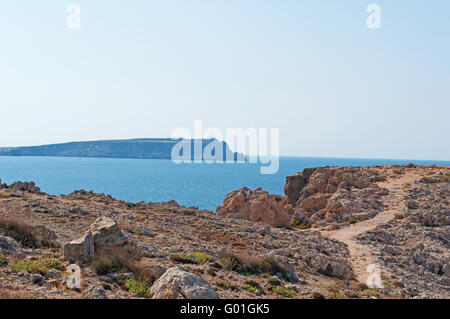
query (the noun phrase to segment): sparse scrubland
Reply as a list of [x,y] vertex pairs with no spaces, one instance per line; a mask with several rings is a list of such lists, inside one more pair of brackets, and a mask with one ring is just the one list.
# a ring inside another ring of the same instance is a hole
[[[174,201],[162,203],[131,203],[115,199],[110,196],[82,190],[67,195],[55,196],[44,194],[32,183],[2,184],[0,191],[0,298],[310,298],[314,299],[387,298],[450,298],[450,248],[449,167],[409,165],[366,167],[330,167],[307,169],[286,179],[285,196],[268,194],[261,189],[252,190],[245,188],[230,193],[215,213],[179,205]],[[383,288],[367,287],[368,264],[380,265]],[[66,268],[75,262],[81,268],[81,288],[69,289],[66,283],[72,274]]]

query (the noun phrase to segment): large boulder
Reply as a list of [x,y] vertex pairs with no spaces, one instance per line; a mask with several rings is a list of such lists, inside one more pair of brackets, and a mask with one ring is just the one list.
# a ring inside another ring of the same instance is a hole
[[85,235],[78,239],[65,244],[64,247],[64,258],[72,262],[87,262],[94,257],[94,240],[91,232],[89,230]]
[[96,250],[102,249],[103,248],[119,246],[125,244],[127,241],[127,237],[123,234],[118,225],[114,220],[108,217],[99,217],[90,227],[90,231],[93,237]]
[[122,250],[122,253],[126,253],[130,256],[136,257],[140,256],[134,245],[128,242],[128,238],[123,234],[118,225],[113,219],[106,217],[98,217],[90,227],[86,234],[80,238],[64,245],[64,256],[66,260],[85,262],[93,258],[96,252],[103,253],[110,253],[118,249]]
[[3,236],[0,235],[0,253],[6,255],[6,254],[15,256],[22,259],[26,257],[25,253],[20,249],[18,243],[13,239],[9,237]]
[[149,295],[154,299],[219,299],[217,292],[204,280],[200,277],[186,271],[181,267],[174,267],[167,270],[152,286]]
[[217,214],[220,216],[225,216],[245,219],[256,222],[261,222],[270,224],[276,227],[289,227],[290,225],[291,216],[285,208],[283,196],[277,195],[271,195],[259,188],[252,191],[245,187],[239,190],[229,193],[223,203],[223,205],[217,208]]
[[329,258],[321,257],[317,257],[310,261],[310,266],[318,273],[325,275],[349,280],[354,278],[353,270],[348,263],[343,260],[330,260]]

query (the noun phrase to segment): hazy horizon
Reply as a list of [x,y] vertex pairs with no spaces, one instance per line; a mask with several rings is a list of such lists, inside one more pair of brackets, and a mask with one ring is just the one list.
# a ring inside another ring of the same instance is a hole
[[[32,146],[79,141],[170,137],[173,130],[180,127],[192,128],[194,120],[201,119],[205,127],[228,128],[280,128],[280,155],[302,157],[450,160],[450,89],[450,22],[448,18],[449,1],[313,1],[210,1],[206,2],[177,0],[134,2],[72,0],[64,1],[29,2],[22,0],[5,0],[0,3],[0,34],[2,38],[2,56],[0,60],[0,107],[2,111],[0,147]],[[370,29],[366,27],[367,7],[372,2],[381,7],[381,29]],[[81,29],[67,28],[67,6],[73,2],[81,8]]]
[[[402,161],[407,160],[416,161],[414,160],[421,161],[427,161],[446,162],[450,162],[450,160],[443,160],[427,158],[381,158],[359,157],[348,157],[326,156],[311,156],[303,155],[305,156],[293,155],[279,155],[282,157],[303,158],[307,159],[308,158],[315,159],[313,158],[334,159],[332,158],[341,159],[353,159],[358,160],[356,159],[391,160],[400,160]],[[101,140],[87,140],[83,141],[77,140],[63,142],[57,143],[50,143],[53,144],[61,144],[72,143],[87,142],[108,141],[112,141],[148,139],[167,139],[167,137],[149,137],[151,138],[143,137],[138,137],[136,138],[115,139]],[[37,145],[30,145],[8,146],[0,146],[0,148],[5,148],[26,147],[43,146],[51,144],[41,144]],[[11,157],[15,157],[15,156],[5,155]],[[25,156],[16,156],[18,157],[27,157]],[[35,156],[28,156],[31,157],[37,157]],[[153,158],[148,160],[154,160]],[[55,157],[53,156],[47,156],[50,157]],[[4,155],[0,155],[1,156],[6,156]]]

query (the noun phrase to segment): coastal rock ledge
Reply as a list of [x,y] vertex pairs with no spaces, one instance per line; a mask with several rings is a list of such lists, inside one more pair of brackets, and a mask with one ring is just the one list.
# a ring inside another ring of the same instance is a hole
[[246,187],[244,187],[236,191],[229,193],[225,199],[222,206],[219,206],[216,211],[219,216],[224,216],[241,219],[249,220],[255,222],[261,222],[270,224],[276,227],[289,227],[291,219],[290,215],[284,206],[284,198],[279,195],[272,195],[260,188],[255,189],[253,191]]

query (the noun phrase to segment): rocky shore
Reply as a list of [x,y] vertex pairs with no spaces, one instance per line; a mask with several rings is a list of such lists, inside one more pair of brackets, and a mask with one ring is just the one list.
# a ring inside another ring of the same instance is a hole
[[[450,184],[450,167],[418,166],[410,164],[405,166],[341,167],[310,168],[286,178],[285,195],[269,194],[263,190],[243,188],[230,193],[216,212],[181,206],[174,201],[162,203],[131,203],[115,199],[110,196],[82,190],[67,195],[54,196],[43,193],[34,183],[0,184],[0,298],[324,298],[450,298]],[[371,288],[366,285],[369,264],[377,264],[381,269],[382,287]],[[75,276],[81,280],[79,288],[72,281]]]

